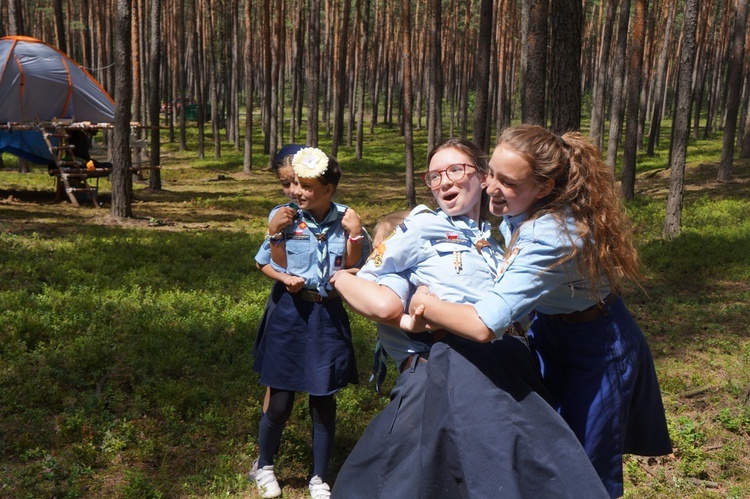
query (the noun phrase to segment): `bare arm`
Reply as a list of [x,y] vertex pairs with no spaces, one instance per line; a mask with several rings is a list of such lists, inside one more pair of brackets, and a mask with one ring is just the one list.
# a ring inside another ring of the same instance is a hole
[[495,335],[478,316],[475,309],[471,304],[446,302],[441,300],[435,295],[430,293],[426,287],[420,286],[411,299],[410,306],[410,315],[421,318],[430,325],[431,329],[443,328],[459,336],[480,342],[487,342],[496,339]]
[[334,287],[348,304],[353,309],[359,314],[377,322],[398,326],[403,312],[403,306],[400,298],[388,287],[358,277],[347,271],[337,271],[331,280]]
[[362,238],[365,237],[362,227],[360,218],[356,212],[348,207],[343,215],[341,224],[348,234],[348,238],[346,244],[346,252],[344,268],[351,268],[358,264],[362,255]]
[[280,267],[286,267],[287,265],[285,242],[283,238],[282,230],[293,222],[296,211],[290,207],[281,207],[276,212],[269,222],[268,231],[268,235],[271,237],[270,252],[272,260]]
[[301,277],[288,274],[277,271],[269,264],[263,265],[256,264],[263,274],[272,279],[277,280],[285,284],[287,291],[294,293],[298,291],[303,287],[305,280]]

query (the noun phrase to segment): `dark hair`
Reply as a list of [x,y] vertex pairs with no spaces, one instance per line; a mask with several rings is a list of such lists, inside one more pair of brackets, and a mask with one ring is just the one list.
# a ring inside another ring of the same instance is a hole
[[[445,141],[433,148],[429,153],[427,159],[428,168],[431,161],[435,154],[441,150],[446,149],[455,149],[461,152],[470,158],[478,173],[482,175],[487,175],[489,171],[488,155],[472,142],[468,140],[460,138],[453,138]],[[489,214],[489,196],[483,188],[481,195],[480,219],[485,220]]]
[[273,167],[278,176],[278,170],[283,166],[290,166],[293,164],[291,162],[294,155],[299,151],[305,147],[301,145],[297,144],[287,144],[282,147],[277,153],[274,160]]
[[336,188],[342,176],[342,172],[338,163],[332,156],[328,156],[328,165],[324,173],[316,178],[324,185],[332,184]]

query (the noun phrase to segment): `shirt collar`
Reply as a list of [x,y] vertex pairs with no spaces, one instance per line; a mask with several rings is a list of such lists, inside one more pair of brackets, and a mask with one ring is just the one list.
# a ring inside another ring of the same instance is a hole
[[504,221],[508,226],[512,232],[525,221],[528,217],[527,213],[525,212],[519,215],[511,216],[503,216]]
[[319,226],[324,226],[330,224],[338,219],[339,212],[335,204],[331,203],[328,213],[320,223],[316,222],[310,213],[306,210],[301,210],[304,216],[307,221]]

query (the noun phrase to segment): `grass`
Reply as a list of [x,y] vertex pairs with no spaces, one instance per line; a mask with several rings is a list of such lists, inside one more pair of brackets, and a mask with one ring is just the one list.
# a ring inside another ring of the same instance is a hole
[[[136,183],[133,220],[117,220],[109,216],[109,184],[104,178],[99,184],[103,209],[55,202],[52,180],[38,168],[26,175],[15,172],[12,158],[5,157],[7,169],[0,172],[0,497],[257,497],[245,476],[257,451],[255,434],[264,392],[252,370],[252,343],[271,283],[252,265],[270,210],[282,197],[273,174],[259,171],[268,157],[257,151],[252,173],[242,174],[242,154],[224,143],[221,160],[195,158],[195,152],[177,152],[175,144],[163,144],[163,192],[150,192]],[[715,183],[721,139],[691,143],[682,234],[670,242],[661,239],[667,182],[665,140],[654,158],[639,156],[637,198],[627,206],[638,231],[636,235],[647,279],[642,290],[634,286],[626,290],[626,301],[648,336],[654,354],[675,447],[674,457],[653,458],[625,457],[626,497],[749,497],[750,368],[750,162],[735,161],[735,182]],[[367,141],[363,160],[355,160],[353,148],[342,147],[338,158],[344,169],[338,200],[357,209],[369,229],[386,212],[405,208],[402,141],[395,128],[380,127]],[[361,383],[338,393],[339,421],[332,469],[338,469],[372,416],[388,403],[366,382],[376,330],[367,320],[351,315]],[[299,397],[276,464],[286,497],[305,497],[310,460],[310,429],[305,397]],[[423,145],[416,154],[418,166],[426,155]],[[423,133],[417,132],[417,143],[426,144]],[[419,189],[420,200],[427,200],[427,190]],[[394,383],[393,369],[386,384]]]

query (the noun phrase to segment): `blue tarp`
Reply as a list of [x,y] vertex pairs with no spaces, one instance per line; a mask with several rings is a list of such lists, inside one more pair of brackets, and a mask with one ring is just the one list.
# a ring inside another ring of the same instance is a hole
[[44,139],[41,131],[37,130],[0,130],[0,153],[6,152],[22,158],[33,163],[45,165],[56,162],[49,149]]

